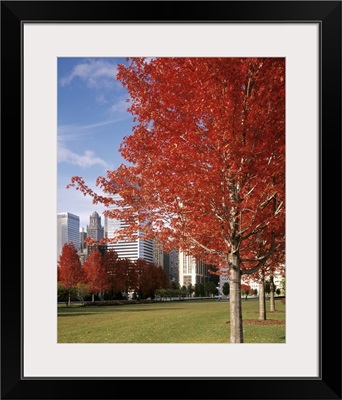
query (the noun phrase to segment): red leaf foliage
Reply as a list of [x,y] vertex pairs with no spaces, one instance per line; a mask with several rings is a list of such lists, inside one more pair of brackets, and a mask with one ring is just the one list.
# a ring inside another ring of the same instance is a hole
[[69,289],[76,286],[79,282],[80,283],[84,282],[84,275],[79,256],[78,257],[77,251],[73,243],[66,243],[63,247],[59,260],[58,265],[58,279],[61,283],[63,287]]
[[[110,217],[124,220],[130,224],[124,231],[118,232],[118,238],[131,235],[140,229],[146,237],[155,237],[169,250],[178,247],[216,267],[234,266],[239,268],[242,274],[252,274],[274,259],[277,265],[284,264],[285,234],[285,58],[175,58],[171,57],[154,59],[132,58],[128,66],[119,65],[117,78],[128,91],[130,98],[129,112],[134,116],[135,124],[132,135],[125,137],[119,150],[128,163],[98,178],[96,184],[107,195],[101,196],[89,188],[81,177],[73,177],[69,186],[76,186],[83,194],[92,196],[94,203],[100,202],[106,206],[114,204],[120,207],[104,211]],[[114,194],[120,194],[120,200],[113,199]]]
[[85,282],[87,286],[89,293],[95,293],[106,290],[108,287],[108,279],[107,272],[103,264],[102,256],[99,250],[95,248],[89,255],[83,265],[85,277]]
[[251,291],[251,289],[249,285],[245,284],[241,284],[241,290],[247,291],[245,290]]

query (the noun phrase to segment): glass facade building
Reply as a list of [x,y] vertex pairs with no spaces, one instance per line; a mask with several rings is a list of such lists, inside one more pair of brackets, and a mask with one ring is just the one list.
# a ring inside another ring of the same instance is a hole
[[[120,258],[127,258],[133,261],[137,260],[139,258],[144,259],[149,262],[153,263],[153,240],[145,240],[141,238],[141,232],[136,232],[136,240],[131,241],[127,240],[120,240],[114,243],[108,243],[108,249],[114,249],[117,253]],[[105,234],[108,239],[111,239],[115,237],[115,231],[121,230],[127,226],[127,224],[125,221],[114,219],[108,218],[106,215],[105,220],[105,226],[106,234]]]
[[80,235],[80,220],[79,216],[72,214],[68,212],[57,213],[57,261],[59,258],[63,247],[65,243],[72,242],[77,250],[79,249]]

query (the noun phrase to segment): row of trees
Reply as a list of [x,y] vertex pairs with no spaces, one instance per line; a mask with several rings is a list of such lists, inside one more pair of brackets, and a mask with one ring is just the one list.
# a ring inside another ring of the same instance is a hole
[[[271,276],[269,281],[265,281],[265,286],[264,290],[267,295],[277,294],[279,296],[281,293],[281,289],[276,287],[275,283],[274,285],[274,282],[272,286],[273,278]],[[252,289],[249,285],[241,284],[241,292],[242,296],[254,295],[258,295],[258,290],[256,289]]]
[[72,243],[66,243],[63,247],[58,264],[58,285],[60,292],[64,291],[67,295],[69,305],[72,295],[76,292],[81,298],[90,293],[94,302],[95,295],[100,293],[108,299],[113,299],[124,294],[127,296],[129,292],[134,292],[136,297],[142,298],[154,297],[155,290],[169,287],[169,280],[164,270],[145,260],[141,259],[134,261],[119,258],[117,253],[111,249],[102,254],[95,246],[82,266],[79,256],[75,247]]
[[[118,65],[116,78],[128,92],[129,111],[135,119],[132,134],[125,137],[119,148],[126,163],[96,180],[97,193],[79,176],[72,177],[68,187],[76,187],[82,194],[91,196],[95,204],[100,203],[109,208],[103,213],[111,218],[127,221],[127,227],[119,232],[113,240],[133,236],[138,231],[142,231],[146,239],[154,237],[167,249],[177,247],[208,264],[229,269],[230,293],[230,343],[243,343],[241,292],[242,277],[262,273],[265,266],[285,264],[285,58],[167,57],[127,59],[127,64]],[[115,194],[120,194],[120,201],[113,198]]]
[[[264,274],[262,274],[262,279],[259,280],[259,294],[257,289],[253,289],[247,284],[241,284],[241,295],[247,299],[249,295],[259,295],[259,320],[266,320],[266,294],[270,295],[269,296],[270,310],[272,312],[276,311],[275,302],[275,294],[280,295],[281,293],[281,289],[276,287],[274,283],[274,279],[273,275],[270,275],[268,280],[264,280]],[[228,282],[223,285],[222,291],[224,295],[229,295],[230,291],[230,286]],[[285,293],[285,278],[282,278],[281,284],[284,295]]]
[[217,283],[216,284],[214,280],[211,280],[211,276],[206,282],[202,283],[196,283],[194,286],[190,284],[186,287],[184,285],[181,289],[187,296],[202,297],[208,297],[213,296],[218,294]]
[[155,292],[155,296],[160,298],[193,297],[209,297],[217,295],[218,291],[217,287],[213,281],[208,280],[207,282],[203,283],[196,283],[194,286],[190,284],[186,287],[185,285],[180,288],[175,287],[175,285],[171,285],[171,287],[166,289],[159,289]]
[[[95,295],[100,293],[104,299],[110,299],[121,298],[130,292],[134,292],[134,297],[142,299],[157,296],[162,298],[194,296],[201,297],[219,294],[214,279],[202,283],[180,287],[169,282],[164,270],[140,258],[134,262],[128,259],[121,259],[113,249],[102,254],[95,246],[82,267],[76,248],[72,243],[66,243],[63,247],[58,266],[58,293],[61,298],[66,298],[69,305],[72,297],[77,297],[80,301],[90,294],[94,302]],[[259,319],[266,320],[265,292],[270,295],[270,311],[275,311],[275,305],[274,296],[277,291],[272,274],[267,281],[259,280]],[[250,294],[255,294],[248,284],[241,284],[241,295],[246,297]],[[223,287],[223,295],[230,295],[230,285],[226,282]],[[283,288],[285,285],[285,278],[283,278]],[[213,277],[218,277],[213,273]]]

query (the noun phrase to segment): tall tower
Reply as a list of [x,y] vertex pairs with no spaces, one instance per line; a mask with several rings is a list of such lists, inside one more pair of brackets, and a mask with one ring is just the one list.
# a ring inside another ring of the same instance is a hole
[[[108,243],[107,248],[115,250],[120,258],[127,258],[133,261],[137,260],[139,258],[144,259],[149,262],[153,263],[153,244],[152,240],[145,240],[141,238],[141,231],[136,232],[136,239],[132,241],[126,240],[121,240],[114,243]],[[108,217],[106,222],[108,239],[111,239],[115,237],[115,231],[120,230],[128,226],[125,221],[121,220],[112,219]],[[121,199],[117,195],[115,199]],[[117,206],[113,205],[110,207],[114,208]]]
[[153,261],[156,266],[161,267],[164,269],[164,252],[163,248],[158,242],[155,238],[153,241]]
[[79,216],[72,214],[68,212],[57,213],[57,260],[59,260],[64,244],[67,243],[72,242],[77,250],[79,249],[79,240],[80,220]]
[[160,267],[164,270],[170,280],[170,269],[169,260],[170,256],[158,242],[155,238],[153,241],[152,239],[153,245],[153,262],[156,266]]
[[104,238],[104,228],[101,224],[101,217],[95,210],[90,217],[90,222],[88,226],[87,224],[87,238],[91,238],[92,239],[96,242]]
[[169,280],[173,282],[178,285],[179,283],[179,251],[175,249],[173,249],[169,254]]

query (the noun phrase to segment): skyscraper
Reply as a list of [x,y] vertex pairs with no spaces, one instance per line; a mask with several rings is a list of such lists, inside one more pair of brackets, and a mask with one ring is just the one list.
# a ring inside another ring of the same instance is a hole
[[96,242],[104,238],[104,228],[101,224],[101,217],[95,210],[90,217],[90,222],[88,226],[87,224],[87,238],[91,238],[92,239]]
[[[132,241],[126,240],[121,240],[114,243],[108,243],[108,249],[114,249],[117,253],[120,258],[127,258],[133,261],[139,258],[144,259],[149,262],[153,263],[153,244],[152,240],[146,240],[141,238],[141,233],[140,231],[136,233],[136,239]],[[126,227],[127,223],[125,221],[121,220],[112,219],[107,217],[105,222],[108,238],[108,239],[112,239],[115,235],[115,231],[120,230]],[[120,199],[120,197],[116,196],[116,199]],[[115,208],[114,204],[111,208]]]
[[72,214],[68,212],[57,213],[57,261],[59,258],[63,247],[65,243],[72,242],[78,251],[79,245],[79,240],[80,220],[79,216]]
[[170,264],[169,260],[170,258],[169,253],[166,252],[156,239],[154,239],[153,241],[152,239],[153,247],[153,262],[156,266],[160,267],[164,270],[170,280]]
[[179,251],[175,249],[173,249],[169,254],[169,280],[175,283],[175,284],[179,284]]

